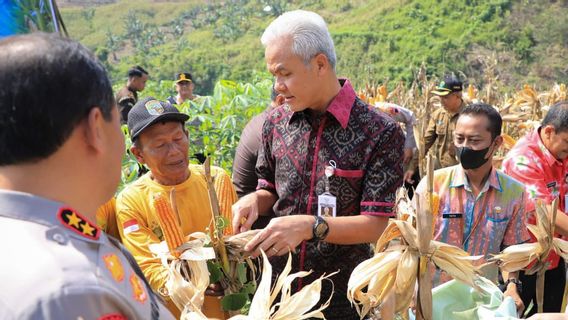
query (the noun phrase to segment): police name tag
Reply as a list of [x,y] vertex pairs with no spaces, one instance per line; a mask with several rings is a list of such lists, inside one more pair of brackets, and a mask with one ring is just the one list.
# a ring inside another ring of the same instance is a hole
[[456,218],[460,218],[464,215],[461,213],[445,213],[447,214],[443,214],[443,218],[447,219]]
[[326,192],[318,196],[318,216],[327,217],[336,217],[336,201],[337,201],[336,197],[331,194],[331,193]]

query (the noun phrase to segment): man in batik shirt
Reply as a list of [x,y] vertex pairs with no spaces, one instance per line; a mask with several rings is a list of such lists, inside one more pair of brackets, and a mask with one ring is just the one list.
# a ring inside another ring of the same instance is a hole
[[[473,256],[483,256],[477,263],[482,265],[490,256],[498,253],[507,246],[523,243],[529,240],[526,224],[524,204],[524,186],[514,179],[493,168],[492,161],[493,155],[503,141],[501,134],[502,120],[499,114],[492,106],[484,104],[474,104],[462,110],[457,120],[454,135],[454,143],[460,164],[434,171],[434,191],[440,198],[434,230],[434,239],[463,249]],[[519,295],[521,288],[517,273],[505,274],[505,295],[512,296],[520,313],[525,307]],[[497,281],[498,269],[494,264],[482,269],[483,275],[490,280]],[[434,286],[451,279],[438,270],[434,273],[433,282]],[[416,191],[417,194],[425,194],[426,187],[426,177],[420,183]]]
[[[330,305],[324,312],[326,319],[360,319],[346,298],[347,281],[354,267],[371,256],[369,243],[376,242],[392,216],[396,190],[402,183],[402,164],[404,136],[399,126],[388,116],[358,99],[349,81],[337,78],[335,71],[336,58],[332,39],[322,18],[313,12],[293,11],[284,14],[272,22],[263,35],[261,41],[266,46],[265,55],[268,69],[275,76],[275,89],[285,97],[284,105],[271,111],[263,127],[262,145],[256,169],[259,177],[258,190],[240,199],[233,207],[234,232],[249,230],[260,214],[265,214],[271,206],[275,214],[266,228],[248,243],[245,249],[252,250],[256,256],[262,249],[270,257],[276,273],[281,272],[290,251],[298,251],[292,258],[292,271],[313,270],[311,276],[303,279],[306,284],[325,273],[340,272],[332,277],[334,294]],[[321,299],[328,299],[333,288],[329,282],[324,282]],[[293,288],[301,288],[303,281],[299,281]],[[322,217],[328,211],[332,217]]]

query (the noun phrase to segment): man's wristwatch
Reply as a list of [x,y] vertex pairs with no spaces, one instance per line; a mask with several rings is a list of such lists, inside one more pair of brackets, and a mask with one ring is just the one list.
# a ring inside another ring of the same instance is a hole
[[315,222],[313,226],[313,239],[311,240],[317,241],[321,241],[325,239],[329,232],[329,227],[325,219],[320,216],[316,216],[315,218]]
[[509,283],[513,283],[516,285],[516,289],[519,294],[523,293],[522,292],[522,282],[518,279],[511,278],[506,281],[504,285],[503,292],[506,291],[507,287],[508,287]]

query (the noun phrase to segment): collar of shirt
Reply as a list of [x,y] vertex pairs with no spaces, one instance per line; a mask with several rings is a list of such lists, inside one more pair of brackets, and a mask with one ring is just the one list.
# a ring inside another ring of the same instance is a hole
[[[465,172],[461,166],[462,165],[456,165],[456,170],[455,168],[454,174],[450,183],[450,188],[455,188],[464,187],[467,191],[471,192],[471,188],[465,174]],[[499,179],[497,170],[492,167],[488,180],[485,182],[484,186],[481,191],[481,193],[486,192],[490,186],[500,192],[503,192]]]
[[[326,110],[328,112],[339,122],[343,129],[347,127],[351,110],[356,98],[356,94],[349,80],[340,77],[339,81],[341,88],[339,92],[333,99],[329,105]],[[304,114],[304,110],[300,112],[294,112],[291,117],[289,122],[291,122],[295,119],[301,114]]]

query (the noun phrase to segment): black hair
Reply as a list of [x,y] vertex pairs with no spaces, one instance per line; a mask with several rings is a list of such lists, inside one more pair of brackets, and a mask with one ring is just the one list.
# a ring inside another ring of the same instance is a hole
[[128,70],[128,74],[127,72],[129,78],[136,77],[141,77],[145,74],[146,75],[150,74],[147,71],[140,66],[136,65]]
[[568,101],[560,101],[551,106],[548,112],[542,121],[541,126],[549,125],[553,126],[556,132],[562,132],[568,130]]
[[463,115],[483,115],[487,117],[489,121],[489,125],[488,130],[491,134],[492,138],[493,139],[501,134],[502,126],[502,119],[499,113],[495,108],[488,104],[482,103],[474,103],[464,108],[460,113],[460,117]]
[[8,37],[0,40],[0,166],[35,162],[48,157],[64,144],[78,123],[88,116],[89,111],[96,106],[100,109],[105,120],[110,121],[112,110],[115,106],[111,84],[103,65],[95,59],[91,52],[79,43],[53,34],[35,33]]

